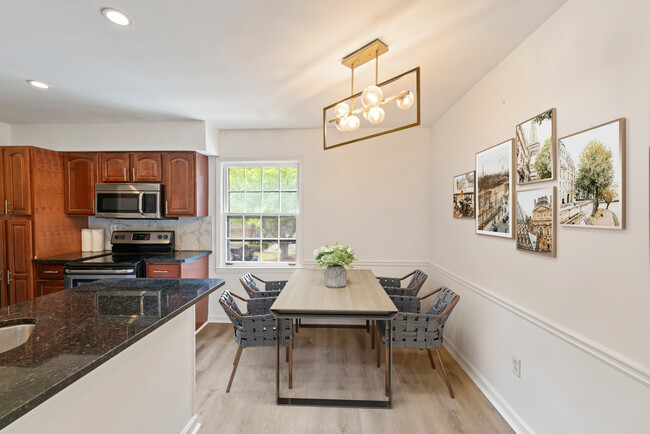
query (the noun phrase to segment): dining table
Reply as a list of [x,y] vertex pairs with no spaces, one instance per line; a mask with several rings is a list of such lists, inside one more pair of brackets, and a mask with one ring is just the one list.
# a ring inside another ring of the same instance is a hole
[[[346,286],[339,288],[326,287],[324,280],[324,273],[322,269],[299,269],[294,272],[270,309],[277,322],[276,330],[281,330],[280,322],[286,320],[333,319],[366,320],[381,320],[388,325],[387,330],[386,343],[388,347],[386,396],[381,399],[369,400],[282,397],[280,393],[280,338],[277,339],[276,378],[276,403],[280,405],[325,406],[375,408],[392,408],[392,383],[391,379],[392,359],[391,337],[392,321],[398,311],[372,271],[368,269],[355,269],[347,270]],[[336,326],[341,327],[359,328],[353,324]]]

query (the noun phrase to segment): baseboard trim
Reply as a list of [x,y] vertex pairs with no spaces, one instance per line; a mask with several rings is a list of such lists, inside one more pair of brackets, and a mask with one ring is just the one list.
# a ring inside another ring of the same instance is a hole
[[592,340],[535,313],[491,291],[465,279],[446,269],[431,262],[429,266],[432,270],[445,276],[490,301],[504,308],[518,316],[568,343],[647,387],[650,387],[650,373],[648,368],[608,347],[602,345]]
[[190,420],[188,422],[181,432],[181,434],[196,434],[199,430],[201,425],[198,421],[198,415],[194,414]]
[[449,339],[445,339],[444,347],[456,361],[475,384],[516,433],[525,433],[534,434],[534,430],[527,424],[502,396],[480,373],[476,368],[453,344]]

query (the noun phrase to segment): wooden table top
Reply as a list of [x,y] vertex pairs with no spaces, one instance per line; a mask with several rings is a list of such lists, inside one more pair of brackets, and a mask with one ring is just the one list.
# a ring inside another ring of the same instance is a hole
[[278,316],[288,316],[292,314],[334,316],[377,316],[392,317],[397,311],[396,307],[388,296],[371,270],[363,269],[347,270],[347,285],[342,288],[329,288],[324,285],[324,269],[300,269],[295,271],[275,302],[271,307],[271,311]]

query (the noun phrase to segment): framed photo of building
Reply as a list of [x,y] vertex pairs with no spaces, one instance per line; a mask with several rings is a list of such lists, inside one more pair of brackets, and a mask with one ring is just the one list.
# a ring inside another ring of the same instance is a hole
[[476,182],[476,233],[507,238],[513,238],[512,221],[513,175],[514,170],[513,163],[513,149],[514,139],[510,139],[476,154],[475,160]]
[[454,177],[453,182],[453,218],[474,218],[475,214],[475,171],[471,171]]
[[553,180],[555,179],[556,157],[556,109],[552,108],[516,126],[515,145],[515,151],[517,178],[517,185]]
[[621,118],[559,139],[558,143],[559,165],[559,191],[558,195],[559,211],[559,221],[561,225],[585,228],[618,229],[625,229],[625,118]]
[[555,228],[556,186],[530,190],[518,190],[516,196],[516,249],[532,252],[554,257],[556,256],[556,232]]

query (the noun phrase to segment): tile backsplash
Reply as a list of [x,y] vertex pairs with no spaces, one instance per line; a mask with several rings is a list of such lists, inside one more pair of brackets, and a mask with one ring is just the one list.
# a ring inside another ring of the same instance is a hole
[[105,233],[105,250],[111,250],[110,235],[114,230],[136,230],[140,229],[159,230],[172,230],[176,232],[176,250],[212,250],[212,224],[211,217],[183,218],[176,220],[135,220],[111,219],[88,217],[89,228],[98,229],[104,229]]

